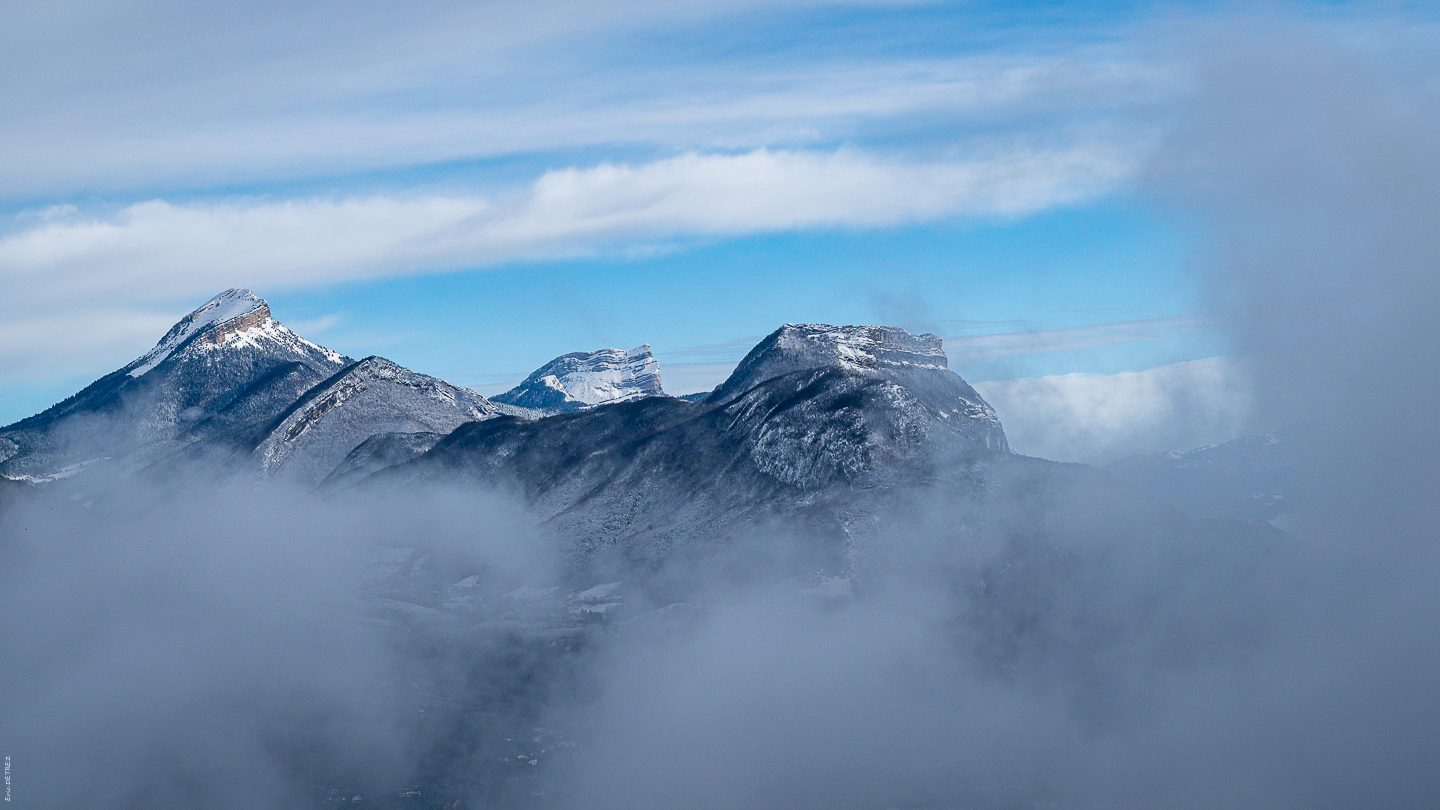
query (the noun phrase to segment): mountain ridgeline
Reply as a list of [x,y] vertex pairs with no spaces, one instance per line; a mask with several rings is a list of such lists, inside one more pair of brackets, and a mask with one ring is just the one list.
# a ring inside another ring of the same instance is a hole
[[567,510],[570,496],[600,503],[638,481],[626,464],[654,465],[649,474],[672,481],[724,481],[771,498],[784,491],[817,491],[839,484],[863,486],[914,473],[943,454],[1008,451],[1000,420],[974,389],[948,369],[939,338],[886,327],[844,327],[786,324],[757,345],[729,379],[699,402],[667,397],[650,346],[569,353],[544,365],[515,388],[492,399],[374,356],[356,361],[306,340],[273,319],[268,304],[248,290],[231,288],[180,320],[148,353],[40,414],[0,429],[0,475],[38,485],[79,474],[92,467],[159,471],[199,459],[221,462],[227,471],[333,490],[375,481],[416,480],[444,473],[518,486],[554,510]]

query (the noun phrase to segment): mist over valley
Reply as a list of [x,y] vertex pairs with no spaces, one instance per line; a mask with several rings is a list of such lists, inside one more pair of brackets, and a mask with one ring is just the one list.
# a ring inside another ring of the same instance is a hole
[[1440,303],[1440,108],[1435,14],[1425,8],[1307,3],[1255,10],[1201,4],[587,3],[188,7],[86,0],[78,5],[0,4],[0,144],[0,429],[0,737],[5,801],[21,808],[154,808],[1086,810],[1440,807],[1440,473],[1440,352],[1433,337]]

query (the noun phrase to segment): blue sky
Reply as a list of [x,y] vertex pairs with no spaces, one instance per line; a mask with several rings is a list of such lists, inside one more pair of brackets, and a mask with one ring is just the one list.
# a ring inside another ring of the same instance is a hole
[[[950,345],[956,371],[975,380],[1062,373],[1130,371],[1221,352],[1214,332],[1196,321],[1198,294],[1179,270],[1184,247],[1175,230],[1121,205],[1099,203],[1076,210],[1058,210],[1003,224],[946,223],[879,230],[778,234],[718,240],[655,256],[516,263],[488,270],[379,281],[271,297],[272,305],[340,351],[383,353],[400,362],[482,388],[512,383],[550,357],[581,347],[651,345],[665,366],[713,365],[720,374],[764,334],[784,322],[887,323],[942,335]],[[1034,352],[1023,346],[964,347],[968,338],[1033,330],[1064,331],[1049,338],[1056,351]],[[1084,348],[1072,349],[1076,331],[1113,323],[1182,318],[1192,319],[1123,334],[1097,329]]]
[[[713,384],[752,342],[784,322],[887,323],[942,335],[957,371],[973,381],[1141,371],[1227,353],[1193,268],[1206,236],[1186,215],[1158,204],[1147,168],[1192,80],[1195,30],[1236,16],[1226,4],[849,2],[595,3],[548,0],[531,4],[459,2],[308,4],[252,2],[211,9],[170,2],[7,4],[0,8],[0,144],[0,292],[9,304],[0,329],[0,423],[32,414],[143,352],[178,318],[221,289],[245,285],[269,300],[276,317],[311,339],[357,357],[375,354],[489,393],[563,352],[651,343],[676,394]],[[1313,26],[1364,33],[1350,5],[1286,6]]]

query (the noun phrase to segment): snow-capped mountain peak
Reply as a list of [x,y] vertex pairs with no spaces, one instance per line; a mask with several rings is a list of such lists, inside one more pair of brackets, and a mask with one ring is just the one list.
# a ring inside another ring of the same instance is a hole
[[970,385],[949,369],[941,338],[931,334],[914,335],[900,328],[880,326],[837,326],[817,324],[785,324],[760,342],[738,365],[732,375],[704,400],[713,404],[729,404],[768,380],[803,371],[828,368],[859,377],[889,381],[906,389],[924,408],[981,446],[994,450],[1009,450],[997,414]]
[[352,361],[304,339],[273,319],[267,303],[249,290],[229,288],[179,320],[148,353],[43,412],[11,425],[0,436],[15,449],[0,465],[5,474],[50,475],[74,464],[97,458],[113,459],[111,464],[137,468],[174,455],[197,443],[230,449],[245,446],[311,388],[335,375]]
[[629,350],[606,348],[591,352],[575,352],[556,358],[535,371],[519,386],[491,399],[496,402],[551,411],[573,411],[607,403],[624,401],[662,394],[659,367],[647,343]]
[[726,402],[765,380],[795,371],[813,368],[836,367],[867,374],[924,370],[948,371],[948,364],[941,339],[931,334],[914,335],[902,329],[882,326],[836,326],[820,324],[785,324],[763,340],[742,360],[731,377],[712,394],[708,401]]
[[273,319],[266,301],[247,289],[231,288],[214,297],[175,324],[151,351],[131,363],[125,370],[132,377],[140,377],[155,368],[186,343],[199,336],[206,346],[216,347],[232,344],[257,348],[264,340],[284,344],[299,344],[319,352],[335,363],[342,361],[339,354],[304,340]]

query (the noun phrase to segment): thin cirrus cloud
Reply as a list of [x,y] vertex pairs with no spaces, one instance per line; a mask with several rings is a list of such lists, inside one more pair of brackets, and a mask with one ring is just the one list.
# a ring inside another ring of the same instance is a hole
[[[233,97],[222,102],[200,98],[180,111],[133,102],[65,112],[73,121],[62,129],[18,115],[0,125],[14,159],[0,166],[0,196],[100,191],[129,193],[154,187],[201,188],[219,183],[281,181],[356,172],[404,170],[452,161],[504,159],[516,155],[625,145],[667,151],[804,147],[861,137],[914,137],[913,118],[939,119],[945,132],[961,122],[984,125],[1028,115],[1024,129],[1036,128],[1035,116],[1049,116],[1041,131],[1075,119],[1088,120],[1115,106],[1142,106],[1170,92],[1164,66],[1069,57],[1031,58],[989,56],[918,61],[841,63],[776,67],[729,66],[675,67],[664,76],[565,76],[534,98],[513,99],[480,87],[463,103],[448,99],[399,105],[387,96],[373,100],[375,110],[359,114],[355,104],[325,97],[281,112]],[[413,92],[423,98],[435,94],[422,85]],[[623,91],[600,85],[606,77]]]
[[945,349],[953,365],[1007,356],[1101,348],[1137,341],[1168,339],[1184,333],[1213,328],[1213,319],[1207,316],[1176,316],[1170,317],[1105,323],[1075,327],[952,337],[945,339]]
[[[1173,70],[1062,39],[1039,53],[974,53],[957,43],[931,53],[857,35],[851,15],[907,26],[904,9],[883,3],[869,13],[848,2],[827,13],[821,3],[754,0],[701,4],[653,0],[599,5],[560,0],[518,5],[437,1],[407,5],[403,13],[375,4],[328,6],[252,3],[233,8],[175,6],[163,3],[92,3],[86,14],[34,3],[0,6],[0,70],[24,80],[0,84],[0,135],[10,159],[0,164],[0,198],[26,203],[77,194],[126,195],[130,200],[165,189],[213,191],[217,185],[283,182],[517,155],[627,145],[669,152],[826,144],[916,132],[916,116],[939,124],[917,128],[948,139],[957,120],[989,124],[1018,117],[1026,129],[1151,103],[1174,92]],[[795,49],[779,44],[801,35],[810,47]]]

